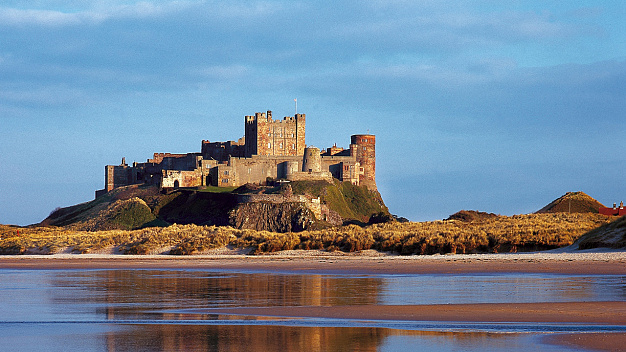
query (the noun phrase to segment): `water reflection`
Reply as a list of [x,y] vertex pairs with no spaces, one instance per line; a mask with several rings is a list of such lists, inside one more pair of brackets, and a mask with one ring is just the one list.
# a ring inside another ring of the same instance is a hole
[[80,301],[106,304],[106,314],[116,316],[116,312],[132,312],[135,308],[162,309],[254,306],[304,306],[434,304],[475,303],[519,303],[585,301],[620,301],[626,299],[626,278],[622,276],[583,276],[561,275],[417,275],[405,276],[395,275],[373,276],[301,275],[294,274],[206,272],[199,271],[111,270],[96,270],[61,273],[54,273],[50,279],[50,285],[58,289],[52,299],[59,304]]
[[361,304],[375,304],[379,301],[377,297],[383,283],[380,278],[370,277],[350,278],[316,275],[298,275],[210,273],[190,271],[114,270],[97,270],[72,272],[52,278],[51,285],[65,290],[58,290],[52,298],[54,303],[61,307],[81,301],[85,308],[96,307],[96,315],[104,315],[109,319],[124,319],[155,318],[147,312],[156,310],[243,306],[319,306]]
[[518,334],[496,327],[492,331],[507,333],[472,331],[451,324],[431,327],[404,327],[391,324],[371,326],[342,323],[323,324],[319,321],[300,325],[277,320],[253,321],[253,317],[217,316],[183,313],[194,309],[255,306],[310,306],[475,303],[562,302],[567,301],[623,301],[626,297],[626,281],[624,276],[590,276],[507,274],[493,275],[395,275],[367,276],[218,272],[195,270],[0,270],[0,346],[19,346],[18,350],[38,350],[42,346],[47,346],[46,350],[109,351],[176,351],[180,350],[237,351],[297,350],[320,351],[347,350],[380,351],[413,349],[417,346],[430,346],[431,350],[497,351],[504,350],[510,352],[541,348],[562,349],[540,345],[534,334]]
[[285,351],[344,351],[348,350],[367,351],[377,351],[383,340],[389,333],[387,329],[339,328],[311,328],[276,326],[225,326],[153,325],[136,326],[121,333],[112,334],[107,336],[107,346],[114,348],[108,350],[181,351],[252,351],[264,352],[270,349]]
[[415,350],[432,351],[498,351],[517,352],[540,349],[546,351],[568,351],[564,348],[542,345],[538,338],[524,334],[510,334],[475,332],[408,331],[380,328],[261,326],[221,326],[199,325],[157,324],[129,325],[97,324],[29,324],[29,326],[0,324],[0,346],[11,346],[11,351],[64,351],[99,352],[140,351],[144,352],[169,351],[320,351],[407,351]]
[[621,301],[626,299],[626,277],[614,275],[602,276],[584,276],[537,274],[516,275],[512,274],[497,274],[493,275],[430,275],[408,276],[386,276],[379,296],[382,304],[443,304],[466,303],[524,303],[547,302],[604,301]]
[[[269,351],[359,351],[367,352],[386,351],[432,350],[445,351],[526,351],[533,346],[540,347],[539,342],[525,335],[511,334],[499,334],[479,332],[455,332],[407,331],[379,328],[323,327],[247,326],[201,326],[169,325],[145,325],[134,327],[124,332],[107,335],[108,351],[240,351],[262,352]],[[541,346],[545,350],[561,351],[561,348]]]

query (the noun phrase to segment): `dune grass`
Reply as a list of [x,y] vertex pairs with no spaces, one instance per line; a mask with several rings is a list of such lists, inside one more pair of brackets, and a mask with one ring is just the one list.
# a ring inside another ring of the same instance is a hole
[[490,253],[544,250],[570,245],[585,233],[615,219],[596,214],[549,213],[510,216],[498,216],[468,222],[455,220],[447,221],[392,223],[377,224],[365,227],[353,225],[292,233],[277,233],[264,231],[242,230],[226,227],[187,225],[173,225],[166,227],[151,227],[137,230],[77,231],[62,227],[36,227],[22,228],[0,224],[0,254],[55,253],[65,250],[77,253],[89,253],[113,247],[126,254],[149,254],[164,253],[184,255],[198,253],[227,245],[237,248],[251,248],[252,255],[294,249],[354,252],[371,249],[402,254]]

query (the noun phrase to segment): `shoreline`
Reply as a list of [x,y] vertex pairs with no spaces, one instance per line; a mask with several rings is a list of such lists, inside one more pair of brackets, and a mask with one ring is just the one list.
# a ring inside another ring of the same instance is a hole
[[395,256],[372,251],[365,253],[331,253],[315,251],[286,251],[268,255],[221,254],[210,254],[185,256],[157,255],[83,254],[28,255],[0,255],[0,269],[179,269],[234,270],[299,273],[312,273],[380,275],[394,274],[525,273],[567,274],[580,275],[626,275],[626,251],[559,253],[537,252],[529,253],[477,254]]

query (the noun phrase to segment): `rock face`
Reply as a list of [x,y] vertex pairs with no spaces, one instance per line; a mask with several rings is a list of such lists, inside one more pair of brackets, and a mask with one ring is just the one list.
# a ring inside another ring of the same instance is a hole
[[316,219],[312,211],[302,203],[292,202],[287,202],[279,204],[264,202],[240,203],[229,212],[229,224],[235,228],[246,229],[265,230],[275,232],[295,232],[302,231],[309,228],[315,223]]
[[605,206],[596,200],[583,192],[567,192],[566,194],[555,200],[535,213],[553,213],[560,212],[583,213],[598,213],[600,208]]

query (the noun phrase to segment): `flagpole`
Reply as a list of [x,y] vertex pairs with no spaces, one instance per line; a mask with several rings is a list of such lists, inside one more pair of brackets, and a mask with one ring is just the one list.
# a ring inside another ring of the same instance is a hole
[[295,105],[295,113],[297,116],[297,98],[294,99]]

